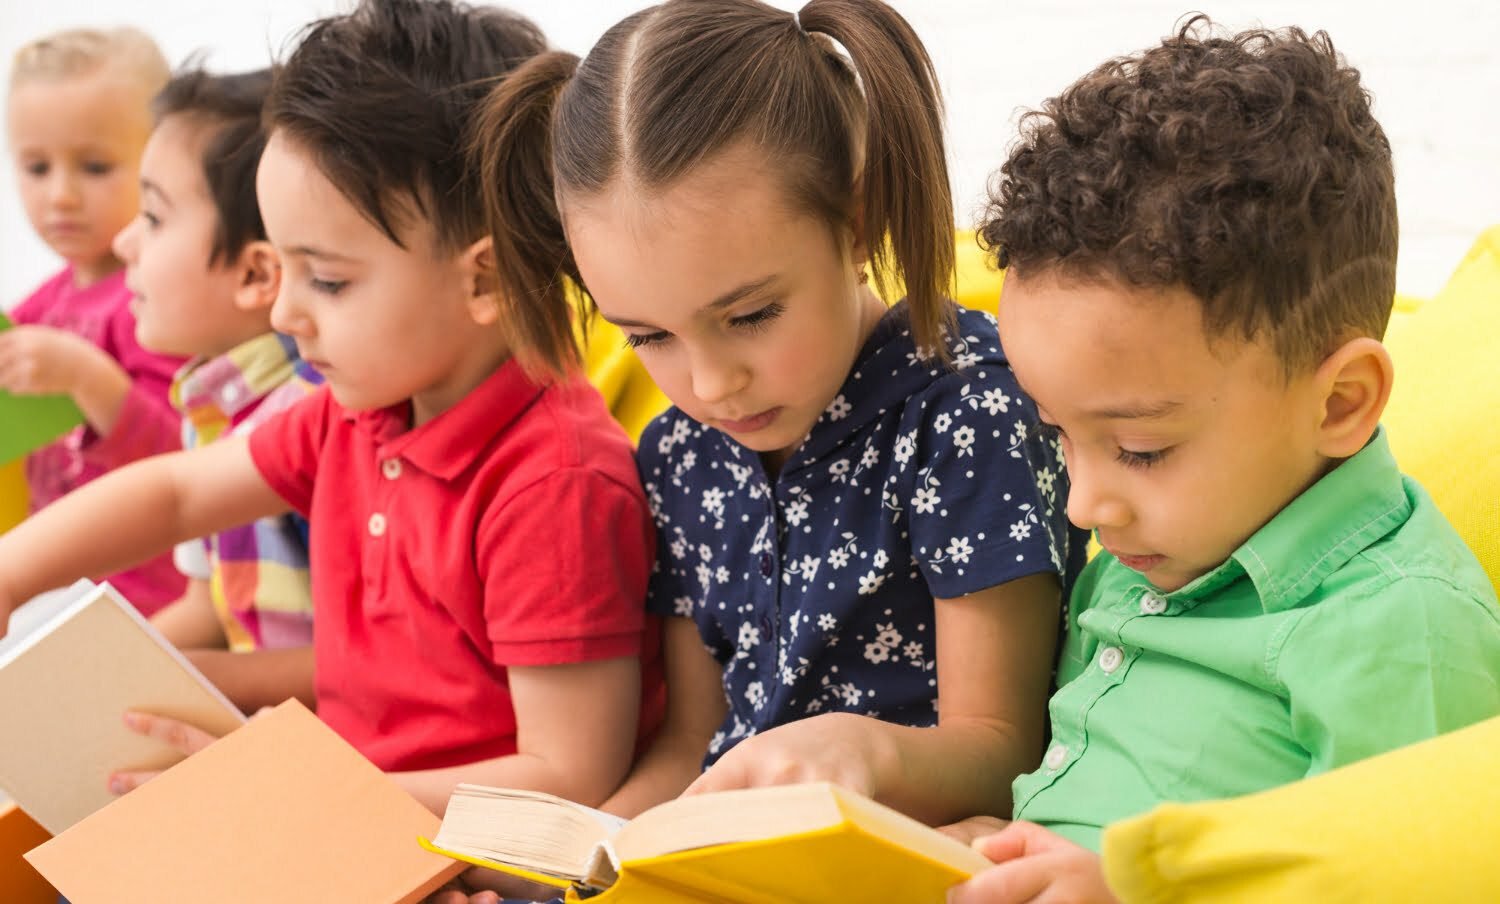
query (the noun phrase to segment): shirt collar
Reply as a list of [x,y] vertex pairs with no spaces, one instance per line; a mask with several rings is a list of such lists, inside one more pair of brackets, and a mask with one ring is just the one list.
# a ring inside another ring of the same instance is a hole
[[170,391],[170,402],[197,428],[202,429],[210,424],[234,420],[240,413],[252,408],[266,396],[296,375],[316,384],[321,379],[299,356],[293,339],[270,331],[246,341],[218,357],[192,360],[177,373]]
[[513,357],[508,360],[452,407],[415,429],[409,429],[411,406],[409,400],[389,408],[371,411],[344,411],[343,419],[354,422],[376,441],[380,458],[399,458],[442,480],[452,480],[469,468],[491,445],[492,441],[512,425],[547,388],[530,380]]
[[1183,589],[1188,595],[1201,595],[1223,586],[1225,578],[1243,571],[1252,581],[1266,613],[1295,608],[1330,575],[1408,519],[1413,508],[1382,427],[1367,445],[1293,500],[1231,555],[1231,560]]

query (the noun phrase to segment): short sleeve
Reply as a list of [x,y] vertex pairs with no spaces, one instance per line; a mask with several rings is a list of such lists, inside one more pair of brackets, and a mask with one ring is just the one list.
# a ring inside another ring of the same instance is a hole
[[181,449],[181,419],[168,400],[169,386],[183,360],[159,355],[142,348],[135,338],[135,319],[127,304],[128,296],[122,294],[118,306],[110,315],[100,347],[121,366],[130,378],[131,384],[113,429],[104,436],[87,430],[82,452],[86,460],[111,469],[139,459]]
[[641,651],[646,612],[643,604],[654,545],[650,515],[638,490],[587,468],[569,468],[552,473],[508,499],[482,518],[476,541],[479,575],[484,587],[486,628],[495,663],[507,666],[555,665],[638,655]]
[[249,444],[252,459],[266,483],[303,517],[309,516],[318,469],[318,458],[334,418],[338,416],[329,389],[324,387],[259,425],[250,433]]
[[1325,603],[1310,609],[1292,630],[1282,648],[1275,672],[1287,689],[1293,735],[1311,755],[1309,774],[1316,774],[1420,740],[1463,727],[1500,713],[1500,612],[1463,589],[1436,578],[1412,577],[1397,580],[1378,592],[1341,600],[1337,608]]
[[935,598],[954,598],[1039,572],[1061,573],[1067,560],[1068,530],[1063,503],[1066,481],[1056,447],[1040,435],[1034,407],[1022,394],[1007,366],[989,361],[939,380],[920,402],[908,402],[907,412],[915,412],[896,440],[895,457],[913,456],[915,467],[904,470],[906,499],[894,500],[908,511],[913,554]]

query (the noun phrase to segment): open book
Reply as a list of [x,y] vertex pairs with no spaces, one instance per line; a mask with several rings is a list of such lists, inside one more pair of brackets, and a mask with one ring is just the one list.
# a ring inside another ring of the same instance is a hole
[[824,782],[703,794],[669,801],[626,821],[547,794],[460,784],[451,797],[440,831],[425,847],[455,858],[570,891],[570,899],[597,889],[605,892],[590,900],[614,902],[718,901],[751,904],[839,901],[941,902],[947,889],[989,865],[982,855],[933,829],[854,792]]
[[[17,396],[0,389],[0,464],[10,462],[42,447],[83,422],[83,415],[71,398],[65,395],[33,396]],[[13,324],[4,314],[0,312],[0,332],[11,328]]]
[[12,616],[9,633],[0,642],[0,719],[4,740],[0,745],[0,787],[43,827],[55,835],[115,799],[106,786],[110,772],[127,768],[165,768],[182,758],[174,747],[132,732],[122,723],[125,710],[134,709],[180,719],[217,734],[227,733],[245,722],[240,712],[108,584],[97,585],[85,580],[66,590],[43,595],[19,608]]

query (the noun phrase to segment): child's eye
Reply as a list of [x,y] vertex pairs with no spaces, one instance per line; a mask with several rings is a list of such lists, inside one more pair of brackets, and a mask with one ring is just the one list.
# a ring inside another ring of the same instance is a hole
[[662,331],[646,334],[625,334],[625,345],[633,350],[665,342],[669,338],[669,334]]
[[1171,450],[1171,446],[1163,449],[1150,451],[1136,451],[1120,449],[1117,456],[1117,460],[1126,467],[1145,469],[1160,463]]
[[312,289],[320,293],[332,296],[338,295],[348,284],[348,280],[340,280],[336,281],[311,278],[309,282]]
[[767,325],[781,315],[784,311],[784,305],[778,302],[767,305],[751,313],[731,319],[733,326],[744,328],[752,332]]
[[48,174],[50,166],[46,161],[35,161],[25,165],[25,172],[29,175],[35,177],[42,177]]
[[159,217],[149,211],[143,210],[139,213],[141,218],[151,230],[160,226],[161,221]]
[[90,161],[83,164],[83,170],[87,175],[100,176],[107,175],[113,171],[114,167],[113,163],[101,161]]

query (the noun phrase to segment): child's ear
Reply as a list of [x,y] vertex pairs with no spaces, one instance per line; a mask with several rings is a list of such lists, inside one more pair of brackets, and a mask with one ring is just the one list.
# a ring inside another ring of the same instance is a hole
[[466,300],[470,314],[476,324],[488,326],[497,322],[499,318],[499,282],[491,237],[487,235],[465,248],[460,254],[460,265],[463,271],[466,290]]
[[241,249],[235,264],[238,278],[234,296],[235,307],[247,311],[269,309],[277,297],[281,275],[279,257],[271,244],[263,239],[250,242]]
[[1358,452],[1375,432],[1392,388],[1394,372],[1390,355],[1379,340],[1368,337],[1359,337],[1346,342],[1326,358],[1318,368],[1315,379],[1323,396],[1323,419],[1319,429],[1319,453],[1329,459],[1345,459]]

